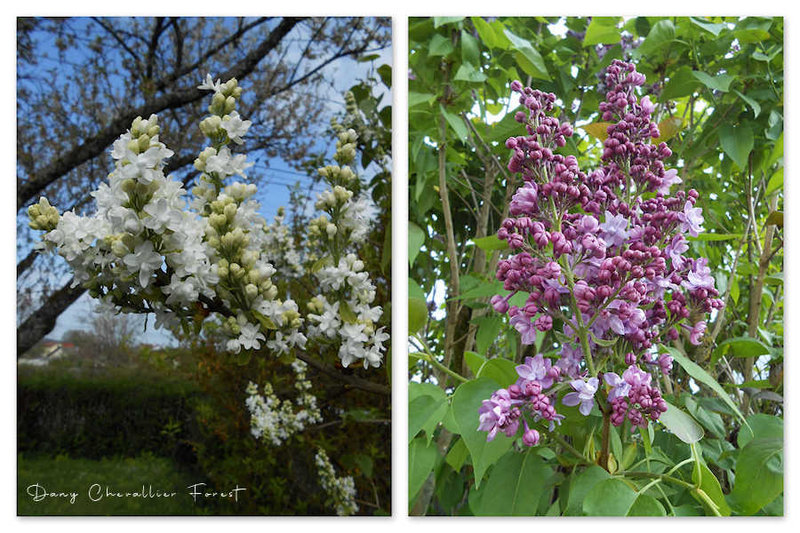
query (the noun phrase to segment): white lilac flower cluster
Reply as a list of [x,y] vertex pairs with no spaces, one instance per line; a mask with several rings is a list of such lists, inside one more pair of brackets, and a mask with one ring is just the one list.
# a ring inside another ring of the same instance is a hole
[[367,195],[360,192],[360,181],[349,165],[355,159],[358,134],[352,129],[339,128],[335,159],[338,164],[320,168],[318,172],[330,188],[319,194],[316,208],[325,213],[310,222],[309,236],[321,243],[326,252],[313,268],[322,294],[315,296],[308,304],[309,336],[324,342],[335,342],[339,344],[339,355],[342,365],[346,367],[355,362],[362,362],[364,368],[381,366],[383,344],[389,337],[382,327],[375,327],[382,314],[381,307],[371,305],[375,298],[375,287],[355,251],[364,241],[369,231],[374,207]]
[[241,144],[251,124],[234,110],[242,92],[235,78],[223,83],[208,76],[199,88],[214,91],[208,115],[199,126],[210,142],[193,164],[202,173],[188,203],[182,183],[164,174],[164,161],[174,153],[159,141],[158,118],[154,115],[145,120],[137,116],[130,129],[115,142],[111,153],[116,168],[93,194],[98,208],[93,216],[80,216],[70,211],[62,215],[44,199],[28,209],[32,228],[47,232],[39,247],[58,251],[74,270],[75,282],[89,289],[90,295],[114,306],[117,312],[154,313],[157,325],[175,329],[214,313],[222,317],[222,330],[228,338],[224,346],[231,352],[260,349],[263,342],[276,356],[288,353],[295,347],[305,348],[306,338],[300,331],[302,323],[297,304],[290,299],[281,300],[271,278],[275,271],[265,251],[271,242],[265,231],[266,222],[258,213],[259,203],[252,199],[257,186],[229,179],[236,175],[246,178],[245,171],[250,166],[245,155],[232,154],[228,143]]
[[80,216],[71,211],[61,215],[43,199],[29,209],[32,228],[47,232],[38,248],[54,249],[65,258],[74,271],[75,285],[84,284],[92,296],[115,305],[116,311],[155,313],[158,325],[175,326],[175,312],[179,314],[201,297],[213,298],[219,278],[205,234],[207,221],[187,209],[182,184],[164,175],[164,160],[174,154],[159,139],[158,117],[154,115],[145,120],[137,116],[128,132],[115,141],[111,154],[115,162],[115,168],[104,183],[92,194],[98,208],[93,216]]
[[251,432],[256,439],[262,439],[269,442],[275,446],[279,446],[296,433],[311,425],[321,422],[322,418],[316,399],[310,392],[312,385],[306,376],[307,365],[302,361],[296,360],[290,365],[295,373],[295,385],[298,395],[294,402],[280,399],[276,396],[270,383],[266,383],[261,394],[257,385],[251,382],[247,386],[246,392],[248,396],[245,403],[251,415]]
[[324,449],[318,448],[315,460],[321,485],[323,489],[328,494],[328,502],[336,511],[337,515],[342,516],[348,516],[353,514],[359,510],[358,506],[355,501],[356,495],[354,480],[351,476],[343,477],[337,477],[334,469]]
[[304,270],[301,255],[296,246],[289,227],[285,223],[285,209],[280,206],[272,224],[265,227],[265,240],[264,245],[265,257],[274,267],[279,275],[284,278],[295,278],[303,274]]

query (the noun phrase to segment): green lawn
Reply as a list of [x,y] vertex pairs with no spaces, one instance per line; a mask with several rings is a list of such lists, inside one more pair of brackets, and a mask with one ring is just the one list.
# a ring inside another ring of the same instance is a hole
[[[198,481],[178,471],[169,459],[147,455],[134,458],[125,458],[94,460],[59,457],[25,457],[21,453],[18,457],[18,514],[22,516],[41,515],[193,515],[198,511],[186,487]],[[175,492],[174,496],[162,497],[157,494],[169,494]],[[37,491],[41,501],[34,501]]]

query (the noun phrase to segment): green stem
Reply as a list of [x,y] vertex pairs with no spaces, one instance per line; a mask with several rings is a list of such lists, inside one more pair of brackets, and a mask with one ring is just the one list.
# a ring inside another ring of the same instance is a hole
[[424,350],[425,360],[438,369],[453,378],[463,383],[469,381],[468,379],[462,376],[441,363],[436,358],[431,352],[426,342],[416,334],[412,337],[417,340],[422,346]]
[[650,478],[657,479],[660,481],[667,481],[693,491],[697,488],[692,484],[666,474],[658,474],[647,472],[621,472],[617,474],[618,477],[639,478]]
[[578,326],[577,331],[584,357],[586,361],[589,372],[592,377],[596,377],[597,373],[594,364],[589,345],[588,338],[589,331],[584,324],[582,314],[578,306],[577,301],[574,295],[574,277],[570,266],[565,259],[566,264],[562,266],[570,293],[570,297],[572,302],[572,306]]
[[549,438],[556,441],[568,451],[574,455],[582,460],[582,464],[590,465],[593,464],[590,459],[589,459],[580,452],[559,435],[553,432],[548,434]]

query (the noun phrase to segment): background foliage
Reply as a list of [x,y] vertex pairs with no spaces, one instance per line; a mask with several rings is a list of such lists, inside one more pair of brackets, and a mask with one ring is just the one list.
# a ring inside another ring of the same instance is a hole
[[[783,20],[779,18],[691,18],[641,17],[519,18],[441,17],[409,21],[409,215],[409,321],[411,352],[409,362],[409,509],[412,514],[508,515],[512,514],[587,515],[783,514]],[[685,187],[698,189],[707,232],[690,242],[694,255],[707,257],[727,308],[713,316],[701,347],[678,342],[670,349],[675,361],[672,376],[662,389],[679,419],[667,420],[671,428],[633,434],[621,427],[611,433],[611,471],[596,466],[601,418],[579,416],[575,408],[558,407],[567,417],[561,428],[568,438],[525,449],[503,435],[486,444],[486,434],[477,432],[479,402],[517,379],[513,368],[527,356],[556,353],[558,343],[551,333],[539,335],[535,346],[522,346],[515,330],[487,304],[489,296],[503,292],[493,273],[504,244],[493,236],[508,213],[508,203],[516,187],[507,167],[506,137],[524,133],[514,117],[509,85],[514,79],[557,96],[559,120],[571,122],[577,131],[560,153],[576,155],[584,169],[598,163],[605,126],[598,119],[601,72],[613,59],[631,59],[648,79],[643,91],[655,102],[661,137],[674,152],[667,165],[677,169]]]

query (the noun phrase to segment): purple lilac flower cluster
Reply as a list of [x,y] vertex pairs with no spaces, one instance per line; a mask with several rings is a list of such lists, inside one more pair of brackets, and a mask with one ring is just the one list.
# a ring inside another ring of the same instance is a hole
[[[666,169],[664,162],[672,153],[665,143],[654,143],[660,132],[651,117],[656,107],[647,96],[639,100],[635,90],[646,82],[632,64],[616,60],[605,71],[606,100],[598,106],[603,121],[610,122],[603,145],[602,166],[587,174],[580,169],[576,157],[555,153],[573,134],[572,126],[548,115],[555,107],[556,97],[514,82],[510,85],[525,110],[517,112],[516,120],[525,125],[528,135],[508,138],[506,145],[512,152],[508,169],[522,176],[522,183],[513,196],[508,211],[513,216],[503,221],[497,235],[509,245],[513,255],[498,263],[496,275],[509,294],[493,296],[491,303],[497,312],[507,313],[523,344],[533,344],[537,331],[546,332],[558,325],[562,349],[554,364],[538,355],[517,368],[520,380],[508,389],[500,389],[480,407],[481,430],[488,431],[490,440],[499,431],[513,437],[523,420],[527,443],[536,441],[523,414],[552,422],[560,419],[555,409],[554,383],[567,376],[571,390],[561,401],[588,416],[603,382],[610,389],[603,404],[616,426],[628,418],[634,427],[645,425],[667,409],[651,375],[653,371],[670,372],[672,360],[667,354],[656,355],[656,344],[677,339],[683,333],[690,343],[698,345],[706,328],[705,315],[723,306],[705,258],[696,259],[683,255],[690,249],[685,235],[696,237],[704,230],[702,211],[696,205],[699,195],[696,190],[670,192],[672,186],[682,182],[675,169]],[[528,294],[523,307],[509,304],[516,293]],[[605,361],[603,368],[595,368],[595,361]],[[625,367],[621,378],[612,372]],[[532,375],[540,376],[546,367],[546,380]]]

